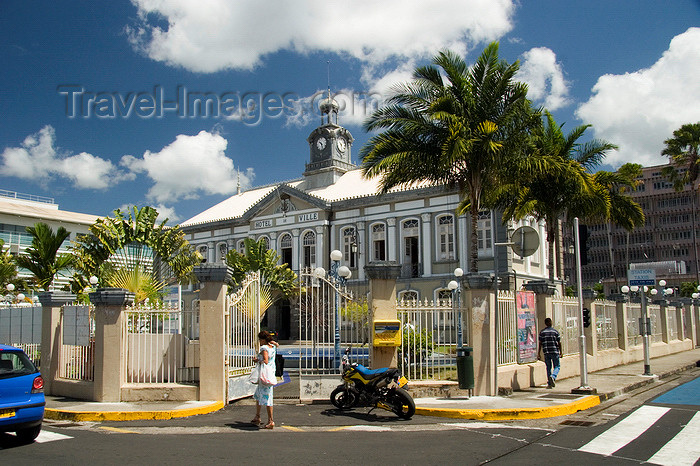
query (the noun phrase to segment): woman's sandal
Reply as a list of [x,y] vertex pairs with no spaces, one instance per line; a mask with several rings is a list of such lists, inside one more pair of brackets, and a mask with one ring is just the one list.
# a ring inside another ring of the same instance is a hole
[[263,429],[273,429],[275,425],[274,422],[270,422],[264,426]]
[[250,421],[250,423],[256,426],[260,426],[261,424],[262,423],[260,418],[258,416]]

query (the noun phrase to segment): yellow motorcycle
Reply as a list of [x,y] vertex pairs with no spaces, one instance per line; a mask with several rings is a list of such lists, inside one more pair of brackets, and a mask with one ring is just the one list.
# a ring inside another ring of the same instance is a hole
[[407,379],[401,375],[398,369],[392,368],[382,368],[372,370],[362,365],[349,362],[350,347],[348,348],[342,358],[342,377],[343,383],[334,389],[330,397],[331,403],[340,410],[345,410],[360,406],[369,406],[373,409],[377,407],[393,412],[403,419],[410,419],[415,413],[415,403],[410,394],[403,388],[407,383]]

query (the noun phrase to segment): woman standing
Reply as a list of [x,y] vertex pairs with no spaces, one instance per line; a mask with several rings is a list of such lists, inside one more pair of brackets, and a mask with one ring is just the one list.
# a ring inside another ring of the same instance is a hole
[[[257,388],[253,396],[256,401],[256,415],[251,422],[258,427],[261,423],[261,406],[266,406],[268,422],[263,428],[270,429],[274,429],[273,412],[273,386],[258,383]],[[275,359],[277,343],[273,341],[272,335],[266,331],[262,331],[258,334],[260,349],[257,358],[258,363],[272,366],[272,374],[275,370]]]

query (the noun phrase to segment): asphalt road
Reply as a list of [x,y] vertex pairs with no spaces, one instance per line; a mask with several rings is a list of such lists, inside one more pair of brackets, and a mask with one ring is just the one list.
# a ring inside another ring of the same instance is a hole
[[[36,443],[18,446],[12,434],[0,434],[0,463],[5,464],[246,464],[254,461],[290,464],[482,464],[487,462],[497,464],[549,463],[554,464],[636,464],[653,459],[660,464],[693,464],[698,435],[695,429],[700,402],[695,385],[699,383],[700,368],[615,398],[587,411],[564,417],[538,420],[491,423],[416,416],[406,422],[387,412],[363,408],[341,413],[328,405],[279,405],[275,407],[276,428],[272,431],[259,431],[248,423],[254,413],[254,407],[249,401],[236,403],[219,412],[190,418],[164,421],[142,421],[91,423],[47,422]],[[646,423],[648,427],[640,432],[639,426]],[[664,458],[673,458],[673,463],[663,462]]]

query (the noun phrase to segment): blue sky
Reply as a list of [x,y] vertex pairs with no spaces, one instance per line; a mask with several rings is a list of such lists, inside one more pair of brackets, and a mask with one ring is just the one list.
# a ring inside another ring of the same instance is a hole
[[[353,158],[369,137],[361,130],[365,104],[377,105],[392,83],[409,79],[411,71],[444,48],[454,49],[471,63],[489,41],[499,40],[503,59],[522,62],[519,78],[530,85],[530,98],[549,109],[566,130],[583,123],[594,125],[586,135],[606,139],[621,147],[607,157],[607,170],[629,161],[650,165],[665,163],[660,154],[664,141],[681,124],[700,121],[700,1],[615,0],[578,2],[485,0],[417,1],[256,1],[116,0],[111,2],[2,0],[0,12],[0,189],[53,197],[62,209],[104,215],[128,205],[152,205],[170,219],[182,222],[234,193],[239,182],[243,188],[298,178],[309,155],[307,136],[321,121],[311,108],[329,84],[344,108],[339,121],[354,135]],[[208,95],[210,108],[197,112],[181,104]]]

